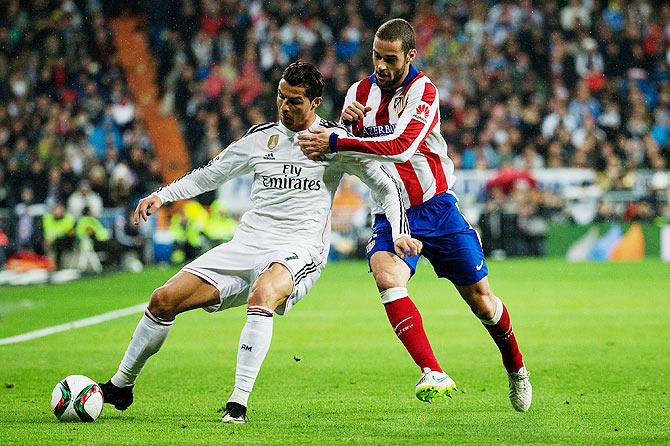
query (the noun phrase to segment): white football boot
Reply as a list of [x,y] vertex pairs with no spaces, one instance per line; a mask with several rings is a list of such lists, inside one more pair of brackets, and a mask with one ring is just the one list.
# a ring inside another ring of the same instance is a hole
[[508,373],[509,391],[509,398],[512,405],[515,410],[521,412],[525,412],[529,410],[532,400],[532,387],[529,379],[530,374],[524,365],[519,371]]
[[419,400],[430,403],[437,397],[452,397],[452,394],[457,391],[455,382],[444,372],[433,371],[425,367],[422,376],[416,385],[416,396]]

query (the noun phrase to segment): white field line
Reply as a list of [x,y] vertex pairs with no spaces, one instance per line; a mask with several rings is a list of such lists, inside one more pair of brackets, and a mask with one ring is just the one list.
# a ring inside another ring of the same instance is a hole
[[6,345],[18,343],[42,337],[69,330],[97,324],[125,316],[145,311],[147,305],[146,302],[140,304],[125,308],[104,313],[94,316],[74,321],[29,332],[14,336],[4,338],[0,338],[0,345]]

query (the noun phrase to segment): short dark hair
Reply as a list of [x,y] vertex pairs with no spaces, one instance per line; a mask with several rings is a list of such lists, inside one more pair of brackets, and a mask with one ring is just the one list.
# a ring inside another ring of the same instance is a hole
[[403,19],[399,18],[394,18],[382,24],[375,33],[375,37],[385,41],[401,41],[403,52],[406,54],[412,49],[416,48],[416,39],[414,30],[410,23]]
[[290,86],[304,87],[306,95],[310,100],[323,95],[324,81],[322,74],[313,64],[299,60],[287,66],[282,75],[282,77]]

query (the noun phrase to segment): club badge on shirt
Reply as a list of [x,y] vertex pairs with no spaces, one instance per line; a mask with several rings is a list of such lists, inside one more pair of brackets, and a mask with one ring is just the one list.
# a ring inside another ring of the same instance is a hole
[[273,135],[271,135],[267,143],[267,149],[269,150],[273,150],[278,144],[279,139],[279,135],[275,134]]
[[405,99],[404,95],[398,95],[400,96],[395,96],[393,99],[393,109],[395,113],[399,116],[401,114],[405,107]]

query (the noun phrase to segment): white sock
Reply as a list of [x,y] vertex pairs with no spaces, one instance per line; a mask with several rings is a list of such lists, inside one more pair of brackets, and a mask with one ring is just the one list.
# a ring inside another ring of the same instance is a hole
[[250,306],[247,310],[247,321],[241,333],[238,348],[235,385],[234,391],[228,401],[238,403],[247,406],[248,399],[263,362],[270,347],[273,330],[273,313],[270,309],[259,306]]
[[134,384],[137,377],[146,363],[150,356],[158,352],[168,335],[174,320],[169,321],[156,317],[146,308],[144,315],[139,322],[132,337],[118,370],[111,379],[112,384],[118,387],[126,387]]

